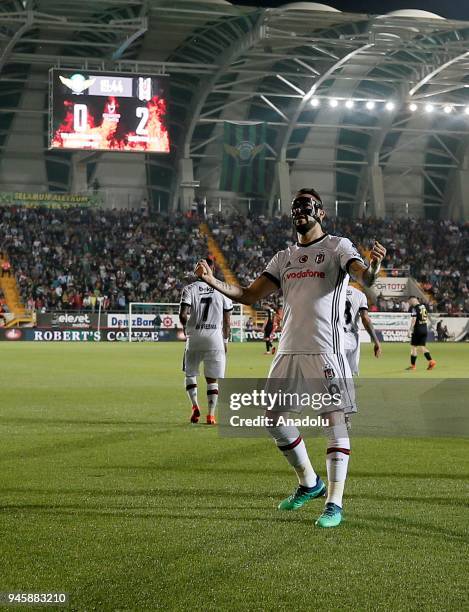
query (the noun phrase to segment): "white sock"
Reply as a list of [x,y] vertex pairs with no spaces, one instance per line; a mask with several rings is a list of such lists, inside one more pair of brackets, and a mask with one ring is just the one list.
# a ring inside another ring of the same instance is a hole
[[317,481],[317,475],[314,470],[311,463],[303,440],[298,429],[291,427],[273,426],[268,428],[269,433],[275,440],[278,448],[282,452],[289,463],[294,469],[298,477],[300,485],[310,488],[315,486]]
[[327,427],[328,443],[326,461],[328,480],[328,493],[326,503],[333,503],[341,507],[343,504],[343,496],[348,467],[350,451],[350,440],[343,426]]
[[198,406],[197,391],[197,384],[196,377],[186,377],[185,380],[186,391],[193,406]]
[[208,413],[210,416],[214,416],[218,399],[218,383],[207,383],[207,393]]

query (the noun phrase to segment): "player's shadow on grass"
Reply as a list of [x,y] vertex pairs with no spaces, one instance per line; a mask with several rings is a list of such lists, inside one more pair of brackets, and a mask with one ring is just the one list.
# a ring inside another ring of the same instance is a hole
[[[61,489],[29,488],[17,489],[10,488],[0,489],[0,495],[29,495],[60,496],[76,495],[91,498],[114,499],[121,496],[133,498],[138,497],[153,499],[164,498],[185,500],[189,503],[193,503],[195,508],[203,509],[193,502],[207,498],[234,499],[256,499],[263,500],[271,498],[280,500],[285,497],[286,491],[277,492],[270,489],[266,491],[259,489],[255,491],[249,490],[245,491],[240,489],[234,491],[230,488],[224,489],[205,489],[201,491],[196,489],[180,488],[159,489],[150,487],[143,489],[114,489],[65,488]],[[228,502],[226,508],[233,508],[232,504]],[[250,508],[249,504],[242,508]]]
[[[155,436],[155,431],[123,431],[121,430],[117,432],[103,433],[96,432],[90,437],[84,440],[72,440],[60,442],[55,440],[49,444],[29,447],[5,452],[0,454],[0,461],[18,458],[23,459],[51,456],[79,450],[98,448],[108,445],[113,444],[132,441],[143,438],[150,438]],[[158,434],[170,431],[161,429]]]
[[[194,467],[185,465],[178,466],[162,464],[151,464],[147,465],[97,465],[92,468],[88,466],[76,466],[76,467],[108,471],[118,470],[122,471],[161,472],[162,469],[166,472],[176,472],[181,473],[186,472],[192,474],[194,473]],[[219,466],[210,464],[206,466],[197,466],[197,474],[208,474],[219,473],[226,474],[228,469],[230,474],[253,475],[261,476],[266,473],[260,469],[252,468]],[[268,476],[280,475],[291,479],[291,474],[288,469],[274,468],[268,468]]]
[[[357,478],[381,478],[416,479],[431,479],[465,481],[469,480],[469,474],[449,474],[421,472],[422,473],[386,472],[367,472],[354,470],[349,473],[350,479]],[[162,470],[181,473],[185,472],[193,474],[194,469],[192,465],[182,465],[176,466],[163,463],[159,464],[135,465],[96,465],[92,467],[88,466],[74,466],[79,468],[108,471],[115,471],[158,472]],[[228,468],[231,474],[252,475],[265,476],[265,471],[258,468],[226,466],[226,465],[209,464],[204,466],[200,465],[197,466],[197,473],[200,474],[226,473]],[[277,476],[285,477],[287,483],[291,482],[291,472],[286,468],[282,468],[268,467],[268,477]],[[219,461],[220,457],[217,454],[216,461]]]
[[395,495],[369,494],[364,494],[360,493],[347,495],[347,498],[351,500],[360,500],[381,501],[394,502],[398,503],[404,501],[432,505],[440,505],[453,507],[458,506],[466,507],[468,504],[466,500],[462,499],[459,500],[453,496],[449,497],[430,497],[424,498],[417,496],[408,496],[400,495],[397,491]]
[[469,474],[447,474],[423,472],[419,473],[411,472],[413,473],[399,472],[384,472],[380,471],[372,472],[368,472],[351,470],[349,474],[349,479],[358,478],[391,478],[408,479],[406,478],[415,479],[426,479],[457,480],[461,480],[465,481],[469,479]]
[[432,524],[418,522],[402,517],[394,517],[379,515],[361,515],[359,516],[354,516],[347,521],[351,527],[357,527],[364,528],[369,531],[386,532],[396,532],[401,538],[403,533],[408,533],[429,539],[451,539],[469,542],[469,537],[467,532],[461,532],[443,527],[439,527]]
[[108,425],[127,426],[140,425],[144,426],[161,424],[161,422],[152,420],[142,421],[127,420],[125,421],[107,419],[95,420],[91,419],[85,420],[46,418],[33,418],[29,417],[25,418],[8,418],[2,417],[2,424],[24,425],[28,424],[67,425],[80,425],[95,426]]
[[[132,518],[139,519],[170,519],[174,521],[194,521],[194,512],[176,511],[171,507],[165,512],[159,508],[154,511],[149,511],[147,507],[124,507],[109,509],[104,509],[74,504],[61,504],[57,505],[47,504],[13,504],[11,505],[0,505],[0,511],[7,512],[17,511],[22,512],[29,510],[43,514],[71,516],[94,516],[122,518],[127,522]],[[402,537],[403,532],[407,531],[414,535],[431,540],[444,540],[469,541],[467,534],[443,527],[438,527],[432,524],[418,522],[400,517],[396,517],[368,515],[348,516],[339,530],[343,531],[352,529],[371,531],[395,533]],[[217,508],[209,507],[204,515],[204,520],[240,523],[266,523],[268,528],[277,523],[302,524],[310,528],[314,521],[315,513],[290,513],[286,514],[278,513],[275,507],[263,508],[264,516],[243,516],[238,513],[230,515]],[[254,512],[259,513],[259,508],[252,508]],[[232,507],[226,507],[226,511],[233,511]],[[326,534],[328,530],[316,532]],[[197,522],[202,520],[199,516]]]
[[[153,511],[146,506],[123,506],[106,509],[86,505],[75,504],[4,504],[0,506],[0,512],[16,511],[23,512],[29,510],[47,514],[105,516],[121,517],[127,519],[132,518],[139,519],[146,518],[150,519],[161,518],[179,520],[195,520],[200,521],[201,517],[195,517],[193,511],[175,511],[173,507],[164,512],[160,507]],[[231,506],[220,507],[211,505],[200,509],[207,510],[203,519],[212,521],[216,520],[234,522],[265,522],[271,524],[274,516],[276,522],[291,522],[288,516],[279,515],[275,506],[258,508],[253,508],[249,506],[238,508]],[[243,516],[239,514],[225,514],[231,512],[235,510],[247,511],[252,510],[258,513],[260,509],[267,514],[264,516]],[[312,517],[310,516],[308,523],[311,523]]]

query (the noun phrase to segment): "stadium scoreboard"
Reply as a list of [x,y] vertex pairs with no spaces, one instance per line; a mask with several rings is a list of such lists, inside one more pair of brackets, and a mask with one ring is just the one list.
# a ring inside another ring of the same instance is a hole
[[168,87],[168,77],[143,75],[131,73],[106,73],[82,71],[64,70],[54,68],[50,70],[49,145],[51,149],[109,151],[170,152],[170,143],[167,125]]

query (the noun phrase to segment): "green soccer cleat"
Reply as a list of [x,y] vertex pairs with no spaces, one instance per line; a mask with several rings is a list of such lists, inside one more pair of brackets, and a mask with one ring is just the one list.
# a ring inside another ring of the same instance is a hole
[[302,507],[307,502],[318,497],[326,495],[326,486],[318,475],[316,484],[314,488],[308,489],[300,485],[293,494],[280,502],[278,506],[278,510],[296,510]]
[[324,511],[315,523],[316,526],[324,528],[328,528],[337,527],[342,521],[342,508],[337,505],[333,503],[326,503]]

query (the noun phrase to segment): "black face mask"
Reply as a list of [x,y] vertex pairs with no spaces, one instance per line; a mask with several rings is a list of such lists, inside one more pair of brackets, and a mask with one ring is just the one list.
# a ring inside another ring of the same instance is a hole
[[[321,224],[321,220],[318,214],[319,209],[322,209],[322,204],[311,196],[302,195],[295,198],[292,202],[291,213],[292,221],[296,231],[300,234],[304,235],[318,223]],[[307,222],[302,223],[303,220]]]

